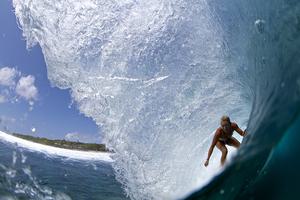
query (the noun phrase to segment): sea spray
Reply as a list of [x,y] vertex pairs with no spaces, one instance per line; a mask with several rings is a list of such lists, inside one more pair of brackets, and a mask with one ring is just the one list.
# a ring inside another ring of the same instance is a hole
[[[179,198],[208,181],[218,171],[217,167],[205,168],[203,164],[211,139],[211,133],[218,127],[220,115],[228,114],[243,127],[247,123],[251,105],[247,95],[249,90],[243,90],[238,74],[241,66],[233,65],[227,44],[226,35],[213,7],[205,0],[193,1],[175,1],[147,0],[137,1],[130,0],[116,1],[90,0],[85,2],[42,0],[38,1],[14,0],[15,12],[29,48],[37,43],[41,46],[47,66],[48,76],[53,85],[63,89],[68,88],[80,111],[94,120],[101,129],[106,144],[115,151],[113,164],[118,180],[122,183],[125,190],[132,199],[172,199]],[[211,166],[218,166],[218,158],[214,157]]]

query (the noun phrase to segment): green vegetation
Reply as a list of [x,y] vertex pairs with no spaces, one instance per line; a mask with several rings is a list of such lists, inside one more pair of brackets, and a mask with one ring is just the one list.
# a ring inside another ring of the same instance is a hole
[[105,144],[87,143],[75,142],[63,140],[49,140],[51,139],[37,137],[26,135],[15,133],[13,133],[14,136],[30,141],[50,146],[57,147],[61,148],[74,150],[91,151],[111,152],[106,148]]

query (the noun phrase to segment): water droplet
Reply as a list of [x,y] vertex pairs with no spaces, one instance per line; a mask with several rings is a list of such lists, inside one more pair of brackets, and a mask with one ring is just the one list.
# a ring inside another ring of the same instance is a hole
[[222,195],[226,192],[222,189],[220,191],[221,196]]
[[24,154],[21,153],[21,162],[24,163],[26,162],[27,158]]
[[16,170],[10,169],[7,171],[6,170],[6,175],[10,177],[10,178],[14,178],[16,175]]
[[15,166],[17,159],[17,155],[15,151],[14,150],[12,157],[12,166]]
[[266,22],[265,21],[261,19],[257,19],[254,24],[255,24],[255,26],[257,30],[259,33],[263,33],[265,30],[265,24]]

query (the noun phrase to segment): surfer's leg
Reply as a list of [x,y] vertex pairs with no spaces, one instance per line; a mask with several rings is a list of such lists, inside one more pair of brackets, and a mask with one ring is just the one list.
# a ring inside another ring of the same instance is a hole
[[225,145],[225,143],[218,141],[216,145],[218,149],[222,152],[221,161],[221,165],[223,166],[226,160],[226,158],[228,151]]
[[228,145],[233,146],[237,148],[241,147],[240,146],[240,143],[236,138],[232,137],[229,139],[228,140]]

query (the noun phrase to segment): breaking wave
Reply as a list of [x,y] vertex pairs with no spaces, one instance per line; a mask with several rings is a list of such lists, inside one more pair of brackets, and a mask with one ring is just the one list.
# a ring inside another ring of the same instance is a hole
[[[13,0],[16,15],[29,49],[37,43],[41,46],[47,66],[48,77],[52,85],[69,90],[81,113],[92,118],[101,129],[106,145],[115,151],[113,165],[117,178],[122,184],[127,194],[133,199],[173,199],[182,197],[208,182],[212,176],[218,172],[217,167],[205,169],[203,164],[210,142],[211,134],[218,126],[220,115],[227,114],[242,127],[247,127],[250,133],[244,149],[266,142],[263,148],[269,148],[272,144],[257,132],[267,123],[278,120],[278,111],[287,118],[277,127],[283,127],[294,115],[285,116],[284,107],[279,108],[278,103],[284,102],[290,97],[291,106],[299,102],[299,73],[295,65],[300,60],[295,57],[296,45],[300,42],[293,34],[299,35],[296,29],[292,29],[299,18],[295,18],[290,12],[299,10],[298,3],[283,1],[245,1],[241,2],[213,0],[163,0],[122,0],[118,1],[91,0],[76,2],[69,0],[58,1],[50,0]],[[279,131],[271,141],[276,142],[283,135]],[[291,91],[288,95],[282,95],[287,88]],[[237,157],[245,154],[242,148]],[[218,163],[216,156],[211,165]],[[282,48],[289,50],[288,56]],[[286,18],[280,19],[287,12]]]

